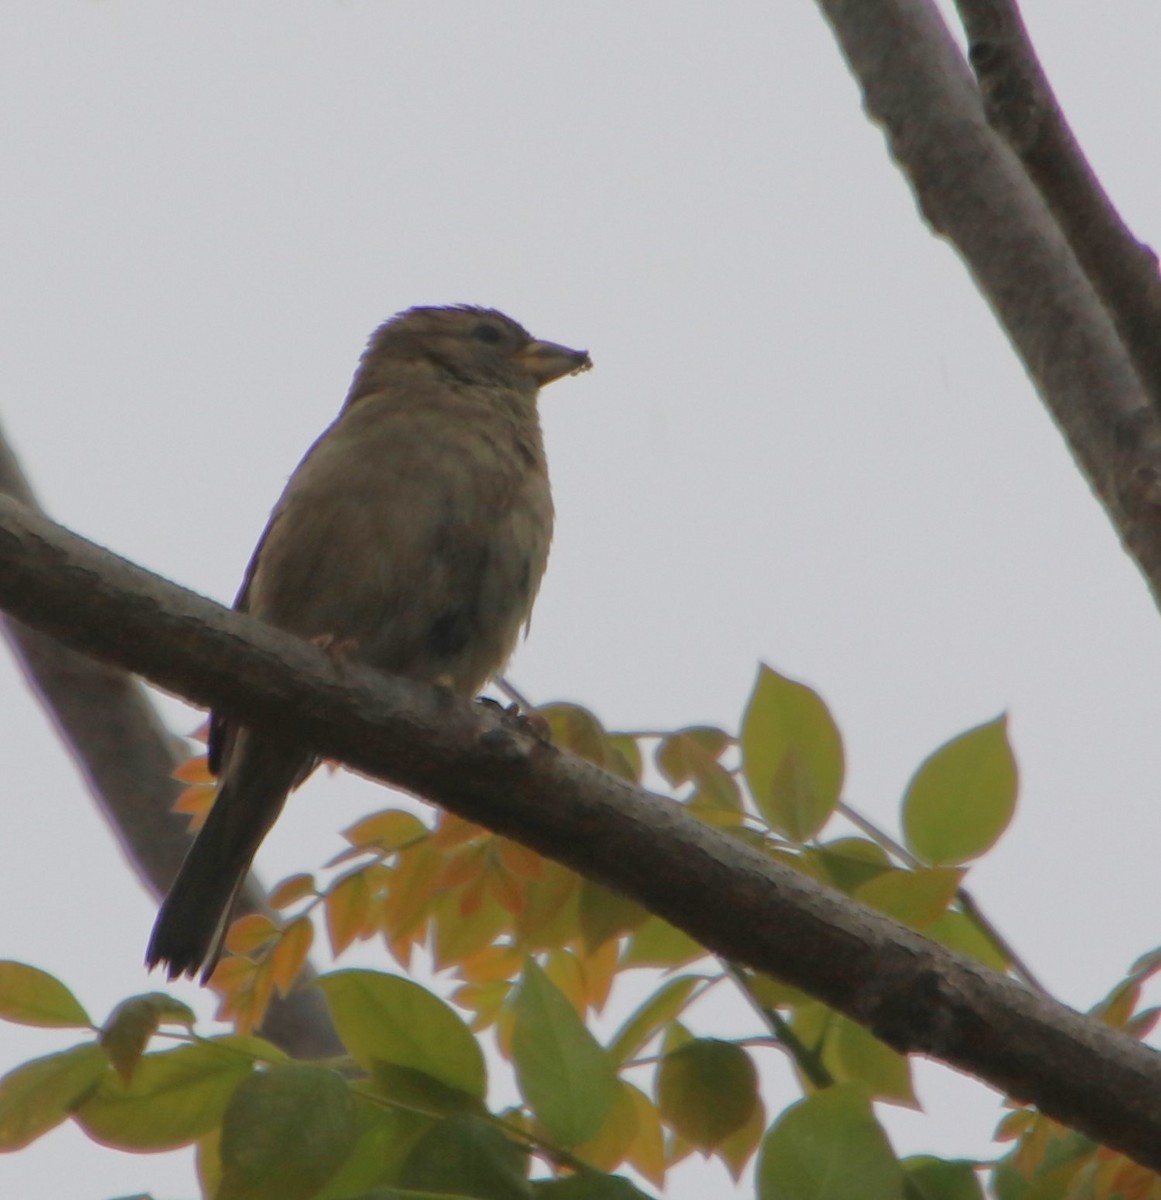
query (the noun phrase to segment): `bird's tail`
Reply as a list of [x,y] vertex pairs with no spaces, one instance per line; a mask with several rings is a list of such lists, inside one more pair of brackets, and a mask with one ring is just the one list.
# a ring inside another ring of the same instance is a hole
[[300,752],[265,737],[251,735],[240,740],[206,822],[195,839],[158,914],[147,949],[146,962],[150,969],[164,962],[169,978],[201,972],[201,983],[206,983],[219,959],[234,902],[258,848],[281,811],[288,794],[304,774],[306,764]]

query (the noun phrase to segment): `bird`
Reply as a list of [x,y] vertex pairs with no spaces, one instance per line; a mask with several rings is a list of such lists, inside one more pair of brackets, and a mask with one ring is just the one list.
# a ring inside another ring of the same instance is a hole
[[[588,352],[533,338],[519,323],[492,308],[458,305],[409,308],[384,323],[371,335],[337,419],[316,440],[292,473],[251,558],[233,608],[327,648],[339,665],[348,661],[473,697],[505,665],[529,617],[547,562],[554,517],[537,402],[541,386],[592,367]],[[157,915],[145,957],[148,968],[164,965],[170,979],[200,974],[204,986],[221,956],[232,908],[254,856],[293,791],[319,762],[311,748],[273,727],[248,727],[215,711],[211,714],[207,763],[219,780],[215,801]]]

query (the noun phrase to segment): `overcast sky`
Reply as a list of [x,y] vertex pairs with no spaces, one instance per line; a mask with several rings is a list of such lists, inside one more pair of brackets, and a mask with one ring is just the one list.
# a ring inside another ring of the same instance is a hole
[[[0,416],[48,510],[62,522],[150,568],[228,603],[284,477],[338,408],[367,335],[384,317],[418,302],[497,305],[541,336],[591,350],[596,370],[548,389],[542,405],[558,510],[557,540],[531,632],[510,673],[532,699],[573,698],[618,728],[737,722],[759,659],[811,684],[831,703],[847,742],[850,802],[894,828],[900,791],[919,760],[947,737],[1008,710],[1023,782],[1012,830],[968,878],[979,901],[1058,997],[1087,1008],[1160,938],[1161,619],[955,253],[924,228],[814,4],[756,0],[693,4],[295,2],[8,2],[0,5]],[[63,977],[99,1021],[124,996],[160,986],[140,965],[155,906],[130,873],[10,661],[1,657],[3,790],[0,957],[31,961]],[[1148,137],[1161,112],[1161,7],[1153,0],[1025,0],[1028,25],[1084,148],[1139,238],[1161,244],[1161,153]],[[191,1154],[137,1157],[102,1150],[66,1128],[0,1163],[0,1194],[16,1198],[192,1195]],[[918,1071],[927,1114],[885,1114],[900,1153],[985,1154],[999,1109],[988,1091],[934,1067]],[[324,860],[338,848],[337,829],[385,795],[352,779],[314,781],[298,795],[258,860],[268,879]],[[0,1072],[76,1039],[0,1025]],[[699,1196],[719,1175],[691,1168],[669,1194]],[[792,1094],[777,1063],[769,1073],[777,1102]],[[176,730],[189,731],[197,718],[166,702]]]

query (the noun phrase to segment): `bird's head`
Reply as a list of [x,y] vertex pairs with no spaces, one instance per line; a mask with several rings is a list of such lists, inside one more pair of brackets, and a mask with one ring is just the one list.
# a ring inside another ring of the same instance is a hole
[[424,361],[465,383],[499,384],[534,393],[538,388],[565,375],[587,370],[592,366],[588,352],[534,339],[520,324],[496,310],[470,306],[411,308],[388,321],[374,333],[363,357],[360,374],[375,374],[377,364],[393,361]]

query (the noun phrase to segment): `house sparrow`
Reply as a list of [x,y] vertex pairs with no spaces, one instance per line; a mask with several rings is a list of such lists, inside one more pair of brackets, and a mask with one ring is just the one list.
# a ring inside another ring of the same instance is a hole
[[[592,366],[588,353],[533,339],[519,324],[495,310],[463,306],[413,308],[382,324],[369,341],[340,415],[313,445],[288,481],[250,562],[234,607],[331,649],[332,653],[414,680],[442,684],[470,697],[504,666],[529,615],[546,563],[554,518],[536,402],[540,386]],[[287,796],[318,764],[310,748],[272,728],[246,728],[213,713],[207,756],[220,781],[217,799],[157,917],[145,958],[150,968],[164,962],[170,978],[200,972],[205,983],[219,958],[232,904],[261,842],[281,811]]]

